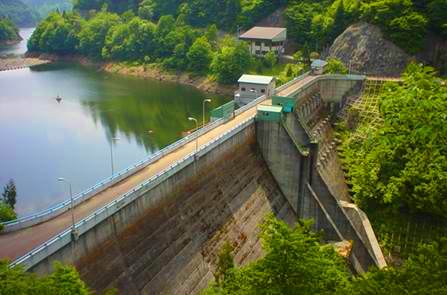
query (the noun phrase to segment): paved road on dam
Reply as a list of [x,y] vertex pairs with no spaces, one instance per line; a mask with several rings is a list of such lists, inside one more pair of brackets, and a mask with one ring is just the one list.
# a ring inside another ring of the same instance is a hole
[[[132,175],[118,183],[92,197],[88,200],[76,206],[74,212],[76,222],[80,221],[111,202],[138,185],[194,151],[196,142],[192,141],[160,159],[142,170]],[[0,235],[0,259],[8,259],[12,261],[24,255],[30,251],[44,243],[71,226],[71,213],[68,211],[52,219],[37,225],[17,231]],[[199,146],[204,145],[256,114],[256,107],[252,107],[229,121],[213,129],[198,138]],[[289,94],[295,91],[300,87],[314,79],[316,76],[309,76],[280,92],[282,95]],[[261,103],[271,105],[271,99]]]

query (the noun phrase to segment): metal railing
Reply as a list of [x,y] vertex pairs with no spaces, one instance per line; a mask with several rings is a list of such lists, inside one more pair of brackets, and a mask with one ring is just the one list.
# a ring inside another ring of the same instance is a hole
[[[250,117],[206,144],[200,147],[200,149],[189,154],[171,165],[167,168],[140,184],[130,191],[122,195],[107,205],[99,209],[89,216],[83,219],[75,224],[75,230],[80,236],[89,230],[144,194],[193,162],[196,155],[199,157],[204,155],[230,138],[254,123],[254,115]],[[67,229],[47,242],[39,246],[10,264],[10,267],[20,265],[27,269],[29,269],[44,259],[62,248],[71,242],[71,229]]]
[[[197,130],[191,134],[168,146],[145,159],[101,181],[92,187],[78,194],[73,198],[74,206],[77,206],[104,190],[110,187],[124,179],[138,172],[163,157],[213,129],[223,124],[228,121],[228,119],[222,118],[212,122]],[[11,221],[2,223],[4,226],[4,233],[15,231],[41,223],[51,219],[69,210],[70,208],[70,200],[65,201],[40,212]],[[234,115],[238,115],[248,110],[267,99],[268,98],[264,95],[236,110]]]
[[[220,119],[208,124],[204,127],[157,152],[145,159],[101,181],[92,187],[78,194],[73,198],[74,206],[78,205],[89,199],[100,192],[110,187],[124,179],[138,172],[168,154],[174,151],[184,145],[194,140],[205,133],[223,124],[227,120]],[[5,227],[3,231],[8,232],[14,231],[32,226],[49,220],[69,210],[71,201],[67,200],[40,212],[11,221],[2,223]]]
[[[74,207],[91,198],[100,192],[110,187],[124,179],[138,172],[161,158],[193,140],[228,121],[228,119],[218,119],[208,124],[204,127],[159,151],[145,159],[101,181],[92,187],[74,196]],[[41,223],[51,219],[69,210],[70,208],[70,200],[66,200],[43,211],[7,222],[2,223],[4,226],[4,233],[15,231]],[[235,111],[236,116],[246,111],[259,104],[267,99],[265,94]],[[283,85],[275,89],[275,93],[283,90],[293,85],[311,74],[308,72],[303,74]],[[319,80],[322,78],[343,79],[361,79],[366,77],[355,75],[327,75],[316,78]]]
[[290,87],[296,83],[302,80],[311,74],[309,73],[311,72],[306,72],[299,76],[286,83],[275,89],[274,94],[276,94]]

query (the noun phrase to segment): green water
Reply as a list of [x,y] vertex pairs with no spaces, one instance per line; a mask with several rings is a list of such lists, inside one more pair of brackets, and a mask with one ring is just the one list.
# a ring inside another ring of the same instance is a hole
[[[119,141],[113,142],[114,171],[122,170],[181,138],[182,132],[196,127],[186,117],[193,116],[202,121],[202,99],[211,98],[213,102],[206,108],[209,110],[226,102],[228,98],[203,93],[193,88],[174,83],[146,80],[99,72],[94,69],[72,64],[58,64],[0,73],[0,186],[4,186],[10,178],[16,182],[18,193],[17,210],[21,216],[42,210],[67,198],[67,188],[56,180],[60,177],[68,178],[72,182],[74,191],[79,192],[95,184],[99,181],[111,175],[111,157],[110,152],[111,138],[119,137]],[[59,104],[55,99],[58,95],[63,98]]]

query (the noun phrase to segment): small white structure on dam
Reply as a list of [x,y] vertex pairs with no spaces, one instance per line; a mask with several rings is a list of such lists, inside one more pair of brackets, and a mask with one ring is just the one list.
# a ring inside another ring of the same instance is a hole
[[259,97],[265,95],[269,98],[272,94],[276,86],[276,81],[275,77],[269,76],[249,75],[245,74],[240,77],[238,81],[239,85],[239,89],[235,93],[235,101],[239,106],[247,104]]

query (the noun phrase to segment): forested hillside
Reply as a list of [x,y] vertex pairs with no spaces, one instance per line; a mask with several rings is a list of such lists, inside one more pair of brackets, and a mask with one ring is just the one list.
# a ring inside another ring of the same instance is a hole
[[8,18],[12,20],[15,24],[21,27],[31,27],[36,25],[39,21],[47,16],[49,12],[57,9],[61,11],[66,10],[70,10],[72,6],[70,0],[0,0],[0,17]]
[[35,25],[38,19],[37,13],[36,13],[29,7],[20,0],[0,0],[0,17],[4,18],[8,18],[14,22],[17,26],[24,27],[30,27]]
[[[418,0],[323,0],[319,1],[309,0],[227,0],[217,1],[193,0],[74,0],[75,13],[54,13],[41,23],[29,42],[29,51],[62,54],[74,54],[86,56],[96,60],[127,61],[160,64],[168,68],[183,71],[188,70],[202,75],[213,74],[221,82],[229,83],[234,82],[237,76],[251,68],[258,68],[257,61],[250,58],[247,48],[242,44],[238,44],[235,40],[237,30],[245,30],[279,8],[283,7],[288,30],[289,39],[295,42],[301,51],[300,55],[307,59],[312,51],[321,52],[330,45],[337,36],[353,23],[360,21],[376,24],[381,28],[385,36],[410,54],[420,52],[429,31],[440,36],[447,36],[447,21],[444,13],[447,9],[447,0],[422,1]],[[218,38],[218,30],[231,34],[233,38]],[[267,60],[266,64],[274,64]]]
[[121,13],[130,9],[141,16],[158,19],[160,16],[169,14],[183,19],[190,25],[203,27],[212,24],[217,24],[219,28],[227,30],[234,30],[239,27],[247,28],[280,6],[287,6],[285,14],[290,35],[299,43],[318,50],[330,43],[351,24],[360,20],[379,25],[388,37],[394,42],[410,53],[414,53],[421,49],[423,39],[429,30],[447,36],[447,0],[380,0],[376,1],[366,0],[276,0],[272,1],[238,0],[211,1],[201,0],[129,0],[125,1],[109,0],[75,0],[75,8],[82,10],[100,9],[106,6],[110,11]]
[[40,20],[44,18],[51,12],[55,10],[64,11],[68,11],[72,9],[72,5],[71,0],[22,0],[22,1],[36,12]]
[[113,12],[120,13],[131,10],[143,18],[148,19],[150,18],[157,19],[164,15],[172,15],[176,18],[182,19],[187,23],[193,26],[205,27],[211,24],[216,24],[219,28],[227,30],[236,30],[238,26],[247,27],[263,17],[266,16],[282,5],[286,4],[287,0],[224,0],[218,1],[196,0],[126,0],[122,1],[114,0],[75,0],[75,8],[81,10],[86,11],[94,9],[98,10],[104,7]]

